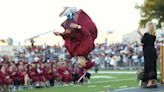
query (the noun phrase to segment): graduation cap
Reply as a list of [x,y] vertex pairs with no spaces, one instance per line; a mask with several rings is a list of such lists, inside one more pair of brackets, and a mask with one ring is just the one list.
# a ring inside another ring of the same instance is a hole
[[59,16],[61,17],[65,16],[69,17],[67,16],[71,16],[69,15],[72,14],[76,12],[77,10],[77,8],[75,7],[64,7],[65,9],[61,12]]
[[75,7],[65,7],[65,9],[58,15],[61,17],[66,16],[67,17],[66,21],[64,21],[61,25],[63,28],[71,30],[75,30],[74,29],[70,27],[70,23],[75,23],[74,19],[75,13],[77,10],[77,8]]

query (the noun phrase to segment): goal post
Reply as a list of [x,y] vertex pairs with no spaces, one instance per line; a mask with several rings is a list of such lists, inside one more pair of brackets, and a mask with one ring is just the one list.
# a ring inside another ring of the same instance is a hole
[[160,46],[160,56],[161,68],[161,80],[163,84],[164,82],[164,45]]

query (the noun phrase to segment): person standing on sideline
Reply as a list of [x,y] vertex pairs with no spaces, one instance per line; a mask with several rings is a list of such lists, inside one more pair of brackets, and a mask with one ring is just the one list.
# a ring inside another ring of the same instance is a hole
[[154,44],[156,39],[156,31],[155,33],[156,29],[155,24],[149,21],[148,23],[147,21],[146,28],[147,32],[143,35],[139,29],[138,32],[141,36],[142,37],[141,42],[142,44],[143,42],[143,46],[144,62],[144,74],[142,82],[143,85],[141,85],[145,88],[156,88],[157,86],[157,75],[156,62],[157,58],[156,51]]

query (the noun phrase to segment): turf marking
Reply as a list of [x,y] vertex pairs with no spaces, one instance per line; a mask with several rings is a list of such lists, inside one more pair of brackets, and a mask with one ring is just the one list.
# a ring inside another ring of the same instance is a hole
[[113,79],[117,77],[107,76],[91,76],[92,79],[103,79],[101,78],[108,79]]
[[134,78],[126,78],[128,79],[123,79],[117,80],[119,79],[115,80],[105,81],[91,82],[91,84],[98,84],[111,82],[116,82],[125,81],[134,80]]
[[86,87],[92,88],[96,87],[96,85],[90,85]]

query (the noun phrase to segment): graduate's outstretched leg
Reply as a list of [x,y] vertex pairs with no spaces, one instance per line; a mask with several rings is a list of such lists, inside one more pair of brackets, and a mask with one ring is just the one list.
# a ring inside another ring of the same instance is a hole
[[78,64],[83,68],[86,70],[87,70],[94,66],[94,60],[91,60],[87,57],[82,56],[78,56]]

